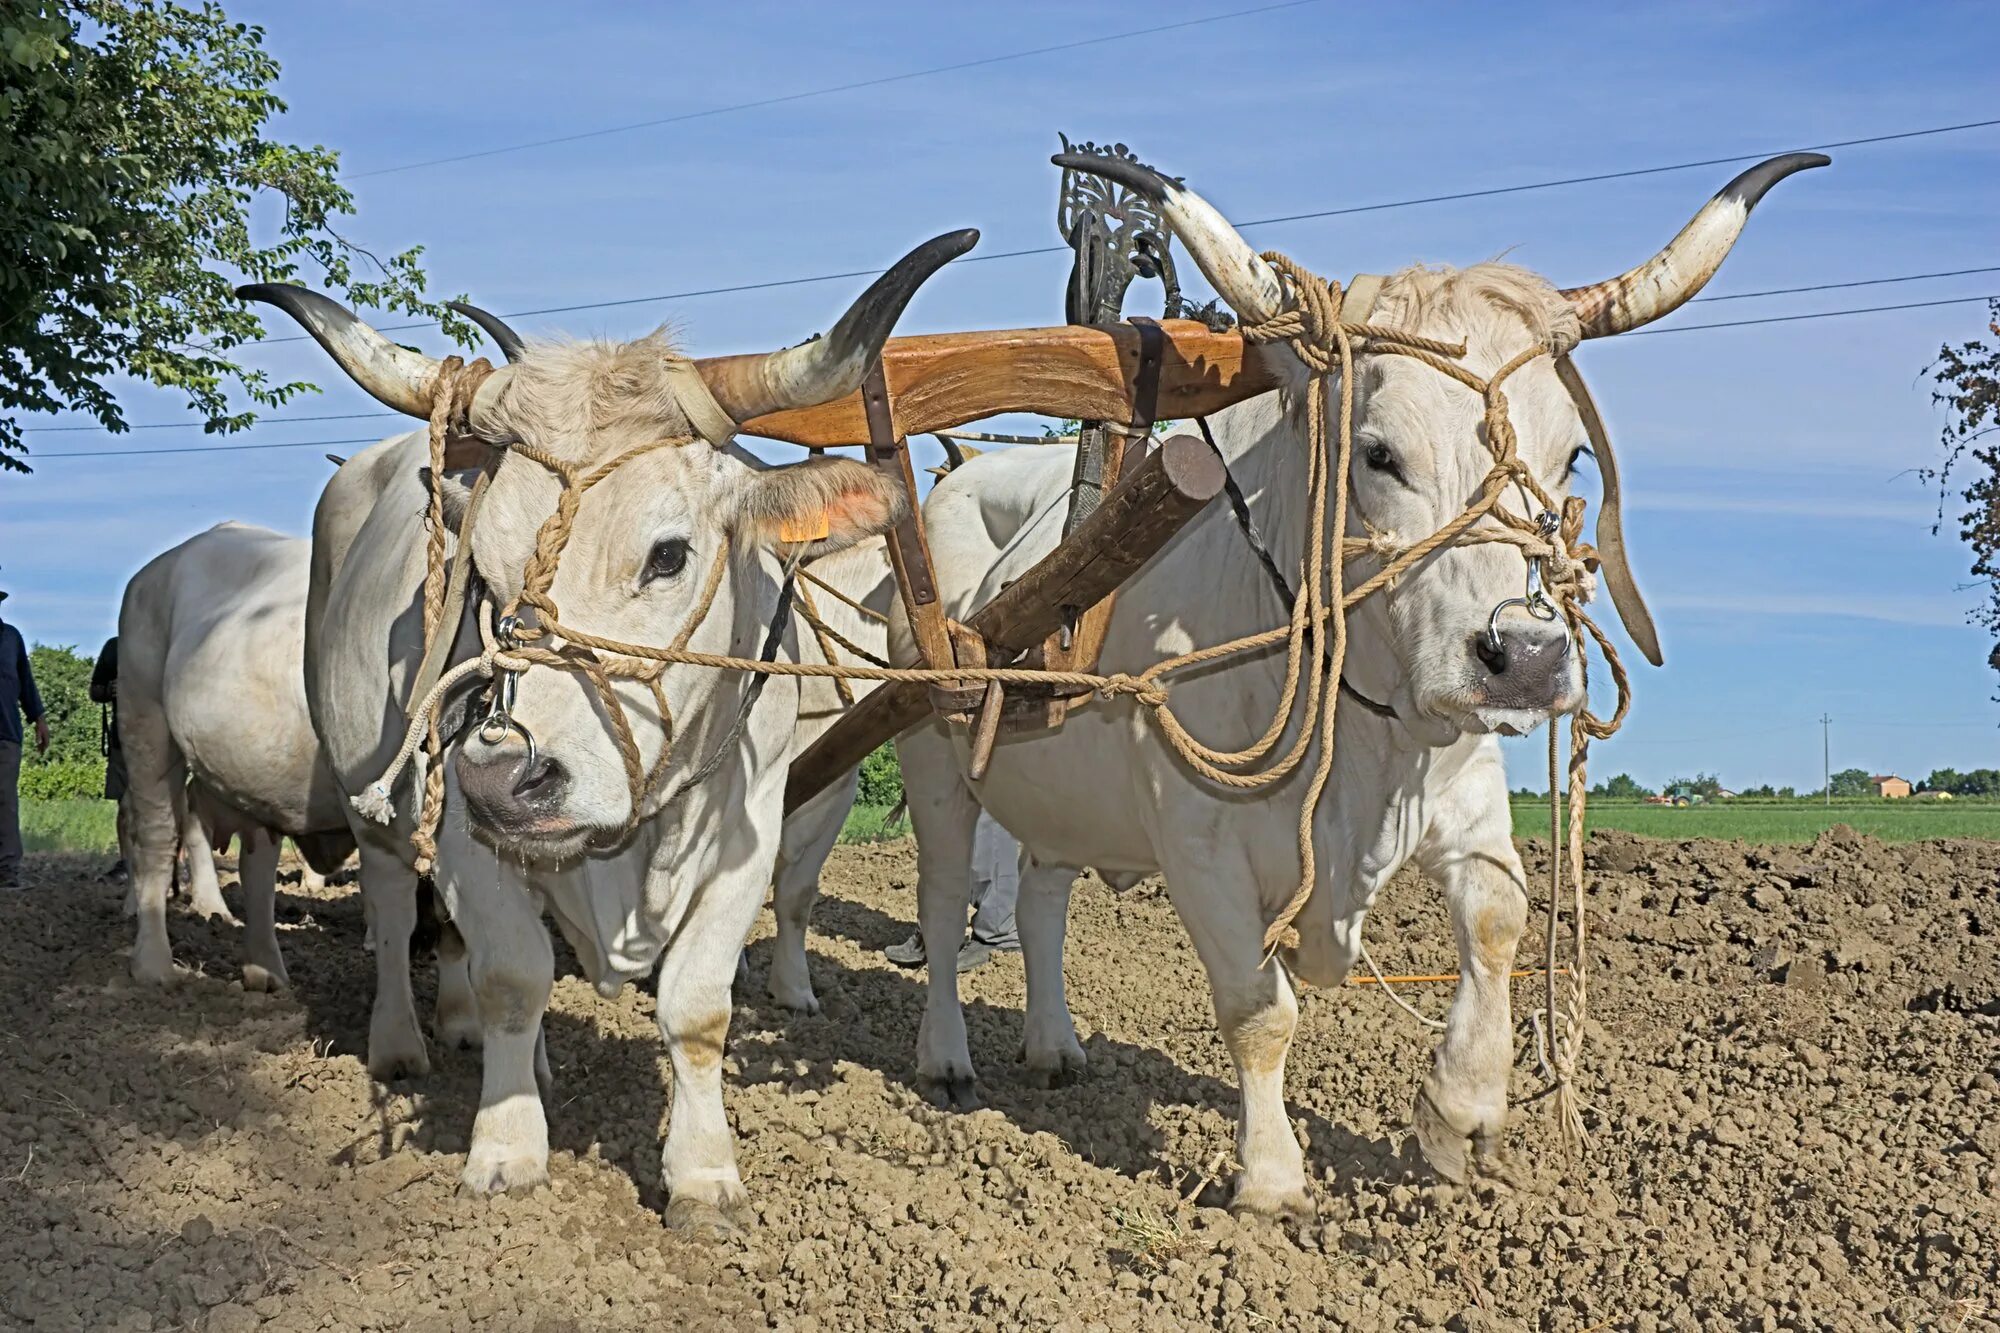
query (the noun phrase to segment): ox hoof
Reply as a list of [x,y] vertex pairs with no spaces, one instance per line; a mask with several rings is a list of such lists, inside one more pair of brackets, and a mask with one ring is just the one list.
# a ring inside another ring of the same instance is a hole
[[135,957],[130,970],[133,980],[144,985],[155,986],[166,986],[174,980],[175,970],[170,959],[163,962],[143,960]]
[[441,1014],[437,1019],[436,1040],[447,1049],[466,1051],[480,1050],[484,1043],[484,1031],[477,1014],[463,1014],[446,1016]]
[[980,1110],[985,1105],[978,1092],[976,1076],[970,1072],[948,1071],[944,1074],[920,1076],[921,1092],[931,1104],[941,1109],[960,1111]]
[[219,897],[211,901],[199,901],[190,904],[189,911],[192,915],[211,923],[237,928],[241,928],[242,924],[232,913],[227,906]]
[[242,969],[242,982],[245,992],[273,992],[289,988],[289,978],[281,962],[275,968],[252,962],[245,962]]
[[1433,1098],[1427,1086],[1416,1094],[1412,1115],[1412,1127],[1424,1158],[1441,1177],[1456,1184],[1467,1183],[1473,1176],[1499,1164],[1498,1135],[1484,1131],[1475,1126],[1462,1128],[1453,1124]]
[[709,1200],[684,1195],[672,1198],[665,1211],[664,1223],[667,1228],[695,1237],[714,1239],[724,1239],[741,1233],[748,1218],[747,1200],[720,1207]]
[[1316,1213],[1303,1184],[1279,1185],[1257,1185],[1243,1180],[1237,1186],[1228,1206],[1231,1213],[1239,1218],[1254,1218],[1292,1227],[1304,1227],[1316,1220]]
[[507,1156],[498,1152],[482,1152],[475,1148],[459,1178],[462,1190],[479,1196],[505,1192],[528,1192],[548,1183],[547,1159],[535,1156]]
[[414,1043],[383,1041],[371,1041],[367,1064],[369,1075],[378,1082],[391,1083],[406,1079],[427,1076],[431,1071],[431,1063],[423,1042],[419,1039]]
[[792,988],[773,983],[768,992],[771,1000],[781,1008],[802,1016],[816,1017],[822,1015],[822,1005],[809,985],[801,988]]
[[1049,1089],[1070,1086],[1080,1081],[1088,1066],[1087,1056],[1072,1034],[1066,1041],[1044,1048],[1024,1048],[1020,1056],[1026,1064],[1026,1080],[1034,1087]]

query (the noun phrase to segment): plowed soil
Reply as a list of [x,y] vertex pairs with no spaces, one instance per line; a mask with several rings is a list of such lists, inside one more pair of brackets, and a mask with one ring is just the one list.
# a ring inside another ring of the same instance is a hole
[[[432,1076],[391,1090],[372,1085],[361,1064],[371,977],[358,898],[281,889],[280,918],[294,991],[246,995],[234,981],[241,932],[177,915],[170,922],[185,977],[163,992],[126,981],[120,894],[78,859],[35,858],[28,893],[0,898],[0,1327],[45,1330],[868,1328],[1851,1329],[2000,1329],[2000,844],[1955,841],[1885,846],[1838,829],[1807,848],[1595,837],[1593,982],[1585,1090],[1594,1145],[1565,1164],[1544,1103],[1515,1110],[1509,1183],[1446,1186],[1420,1165],[1403,1129],[1431,1036],[1368,987],[1308,993],[1287,1086],[1317,1185],[1318,1220],[1298,1229],[1234,1218],[1217,1206],[1233,1134],[1235,1092],[1198,963],[1155,884],[1118,896],[1092,879],[1072,906],[1069,990],[1091,1067],[1072,1087],[1031,1088],[1015,1059],[1024,989],[1016,956],[966,977],[969,1026],[989,1109],[960,1115],[931,1108],[913,1087],[921,980],[880,960],[915,917],[909,844],[838,848],[825,874],[812,965],[824,1015],[794,1017],[763,1000],[768,930],[760,933],[732,1026],[725,1088],[758,1221],[738,1239],[696,1240],[663,1229],[657,1159],[668,1085],[648,994],[603,1000],[573,975],[560,981],[550,1018],[552,1185],[525,1197],[461,1198],[455,1187],[478,1094],[477,1054],[438,1050]],[[1451,937],[1432,890],[1406,877],[1371,917],[1371,951],[1390,972],[1452,971]],[[1522,1027],[1516,1097],[1537,1089],[1531,1036]],[[1413,1004],[1441,1014],[1448,987],[1412,987]],[[1539,983],[1516,992],[1523,1020]]]

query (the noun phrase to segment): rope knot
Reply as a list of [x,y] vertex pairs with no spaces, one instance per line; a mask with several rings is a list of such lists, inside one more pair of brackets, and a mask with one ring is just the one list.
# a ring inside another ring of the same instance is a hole
[[1120,672],[1105,677],[1096,689],[1099,697],[1108,700],[1119,695],[1128,695],[1144,706],[1157,709],[1165,705],[1169,697],[1167,689],[1156,680]]

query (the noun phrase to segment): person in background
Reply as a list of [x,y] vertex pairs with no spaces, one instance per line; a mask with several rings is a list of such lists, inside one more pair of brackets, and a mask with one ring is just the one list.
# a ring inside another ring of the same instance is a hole
[[124,853],[124,814],[122,800],[127,784],[127,770],[117,727],[117,639],[115,635],[106,641],[97,658],[89,688],[89,698],[100,705],[100,749],[105,759],[104,799],[119,803],[120,858],[101,878],[119,883],[128,876],[128,860]]
[[[995,952],[1019,952],[1020,945],[1015,918],[1020,879],[1019,843],[983,809],[975,828],[971,872],[971,903],[973,914],[970,935],[961,946],[955,969],[960,973],[968,972],[990,961]],[[905,942],[887,947],[883,955],[898,967],[915,968],[925,964],[925,950],[920,932],[914,932]]]
[[[20,829],[18,784],[24,739],[23,718],[34,727],[38,752],[46,752],[50,738],[44,707],[34,681],[27,646],[18,629],[0,619],[0,891],[20,891],[20,876],[23,848]],[[9,595],[0,590],[0,603]]]

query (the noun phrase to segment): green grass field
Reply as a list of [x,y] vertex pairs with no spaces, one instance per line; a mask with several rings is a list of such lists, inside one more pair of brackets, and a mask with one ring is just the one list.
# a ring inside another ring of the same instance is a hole
[[[1836,823],[1846,823],[1858,831],[1890,841],[1964,837],[2000,840],[2000,803],[1887,801],[1837,802],[1829,808],[1813,801],[1719,803],[1680,808],[1596,799],[1588,805],[1588,827],[1620,830],[1652,837],[1736,839],[1764,843],[1808,842]],[[108,801],[79,799],[22,802],[23,839],[29,851],[106,853],[116,850],[115,809]],[[840,834],[843,842],[869,842],[904,836],[910,827],[906,815],[885,829],[890,807],[856,804]],[[1539,802],[1516,800],[1512,807],[1515,834],[1520,837],[1547,837],[1547,806]]]
[[116,808],[113,803],[99,799],[71,799],[51,801],[24,800],[21,805],[23,840],[27,851],[93,853],[114,851],[116,847]]
[[[1834,824],[1845,823],[1861,833],[1892,841],[1946,838],[2000,839],[2000,803],[1964,801],[1940,802],[1905,800],[1836,800],[1830,807],[1815,801],[1724,801],[1683,808],[1597,799],[1587,803],[1586,828],[1615,829],[1651,837],[1737,839],[1759,843],[1809,842]],[[1549,829],[1546,802],[1515,800],[1512,809],[1516,837],[1547,837]]]

